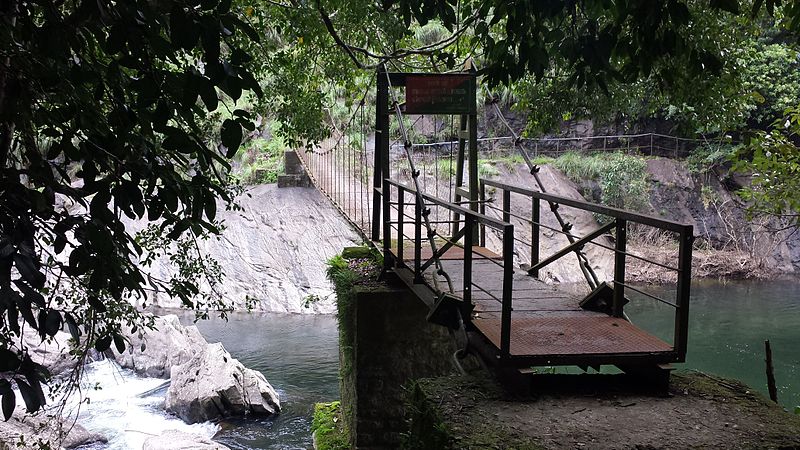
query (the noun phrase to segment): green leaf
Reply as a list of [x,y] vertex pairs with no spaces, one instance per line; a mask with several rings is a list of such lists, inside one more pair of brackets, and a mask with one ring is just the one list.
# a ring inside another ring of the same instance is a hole
[[88,297],[88,302],[91,308],[100,313],[103,313],[107,311],[107,309],[104,303],[96,296],[93,295]]
[[199,90],[200,96],[208,111],[212,112],[217,109],[219,100],[217,95],[217,91],[211,82],[204,78],[199,87],[201,89]]
[[54,309],[50,309],[47,313],[45,323],[45,332],[51,337],[55,335],[61,328],[62,322],[62,318],[60,313]]
[[38,411],[42,405],[36,392],[27,382],[19,378],[15,378],[15,382],[16,382],[24,401],[26,406],[27,412],[32,413]]
[[114,334],[113,337],[113,341],[116,349],[120,354],[124,352],[126,347],[125,341],[123,337],[119,334]]
[[16,353],[8,349],[4,348],[0,348],[0,372],[7,372],[14,371],[18,369],[21,363],[21,361]]
[[21,275],[32,287],[37,288],[42,287],[45,282],[45,276],[38,270],[36,262],[29,256],[21,252],[16,252],[13,257],[14,263]]
[[230,119],[226,119],[223,123],[221,131],[221,139],[222,143],[227,149],[226,157],[231,158],[233,157],[241,144],[242,136],[242,128],[238,123]]
[[208,196],[205,200],[204,206],[206,217],[211,221],[215,220],[216,210],[216,198],[213,196]]
[[[32,327],[35,329],[40,329],[33,314],[30,300],[26,297],[21,297],[17,299],[17,308],[25,321]],[[14,309],[13,305],[9,310]]]
[[64,317],[66,323],[70,334],[75,341],[79,341],[81,334],[80,330],[74,318],[70,313],[66,313]]
[[112,337],[109,335],[105,336],[102,336],[104,337],[97,339],[94,345],[94,347],[97,351],[102,352],[103,352],[109,349],[112,342]]
[[714,8],[729,12],[733,14],[739,14],[739,4],[738,0],[710,0],[710,7]]
[[9,392],[5,392],[2,396],[2,409],[4,417],[4,421],[8,421],[11,417],[13,413],[16,406],[16,396],[15,392],[11,391]]
[[199,27],[194,22],[182,9],[176,5],[170,14],[170,39],[174,45],[187,50],[191,50],[196,45],[200,35]]

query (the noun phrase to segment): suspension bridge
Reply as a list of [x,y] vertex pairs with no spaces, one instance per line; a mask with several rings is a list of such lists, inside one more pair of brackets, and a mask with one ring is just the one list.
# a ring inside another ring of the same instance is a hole
[[[313,183],[365,237],[384,253],[384,274],[398,277],[429,309],[428,320],[454,330],[463,352],[477,353],[489,365],[513,372],[539,366],[577,366],[583,368],[614,365],[626,372],[646,375],[667,385],[671,363],[683,362],[686,358],[693,226],[549,193],[534,158],[545,146],[540,142],[522,139],[494,105],[508,136],[479,139],[475,70],[444,74],[388,72],[383,66],[376,72],[374,83],[356,105],[347,123],[316,149],[298,153]],[[503,140],[524,162],[528,179],[516,185],[481,173],[478,148]],[[674,332],[671,338],[657,337],[631,323],[624,311],[629,301],[658,301],[673,309]],[[672,297],[662,298],[626,281],[626,267],[633,258],[674,273],[677,281]],[[674,263],[668,264],[649,260],[627,250],[628,232],[645,228],[669,235],[674,245]],[[569,258],[586,287],[582,289],[546,281],[548,266]],[[646,144],[652,154],[659,135],[637,135],[624,140],[603,137],[603,148]],[[613,273],[605,279],[591,262],[586,249],[593,246],[613,260]],[[569,219],[577,213],[591,213],[597,218],[595,229],[576,229]],[[544,236],[561,236],[564,242],[557,250],[542,254]],[[588,145],[599,148],[597,139]]]

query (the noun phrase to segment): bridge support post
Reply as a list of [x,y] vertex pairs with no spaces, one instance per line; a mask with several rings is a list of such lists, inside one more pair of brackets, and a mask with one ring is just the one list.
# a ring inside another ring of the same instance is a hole
[[613,300],[612,313],[614,317],[623,317],[623,307],[625,300],[624,294],[625,270],[625,258],[627,234],[627,221],[617,218],[616,221],[616,238],[615,253],[614,276]]
[[381,237],[381,209],[384,185],[383,179],[389,175],[383,169],[388,166],[389,140],[388,87],[385,66],[381,64],[376,73],[376,118],[374,139],[375,139],[374,151],[373,180],[372,218],[371,237],[372,241],[379,241]]

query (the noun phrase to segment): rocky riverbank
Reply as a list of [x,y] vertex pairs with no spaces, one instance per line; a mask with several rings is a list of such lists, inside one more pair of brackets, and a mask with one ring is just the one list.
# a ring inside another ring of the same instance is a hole
[[[245,367],[219,343],[209,344],[194,326],[183,327],[175,314],[155,318],[155,328],[126,336],[130,343],[123,354],[111,349],[95,358],[107,357],[117,362],[120,367],[130,369],[143,376],[169,379],[164,409],[189,424],[227,418],[250,416],[268,416],[281,412],[280,398],[275,390],[261,373]],[[28,416],[20,405],[11,420],[0,423],[0,449],[4,445],[14,447],[23,442],[22,448],[36,447],[38,439],[52,448],[73,448],[93,442],[106,442],[107,437],[88,431],[75,421],[76,417],[62,417],[61,401],[74,404],[75,400],[56,400],[50,408]],[[73,374],[67,336],[58,335],[51,342],[41,343],[30,339],[31,353],[57,376],[50,385],[55,385]],[[154,435],[145,442],[144,449],[157,449],[228,448],[203,436],[176,430],[166,430],[162,435]]]

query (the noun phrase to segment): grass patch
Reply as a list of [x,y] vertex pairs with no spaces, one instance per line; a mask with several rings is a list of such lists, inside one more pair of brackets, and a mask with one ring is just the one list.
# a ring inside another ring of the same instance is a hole
[[644,158],[624,154],[620,152],[610,153],[582,154],[575,152],[568,152],[552,162],[553,166],[558,169],[573,181],[579,184],[588,181],[595,181],[599,183],[602,190],[601,202],[606,205],[621,208],[639,211],[647,209],[649,202],[649,184],[647,178],[647,164]]
[[578,182],[586,180],[599,180],[601,177],[608,163],[607,154],[601,154],[587,155],[571,151],[552,161],[552,166],[558,169],[573,181]]
[[348,450],[350,447],[350,438],[345,428],[341,413],[341,406],[339,401],[327,403],[319,403],[315,404],[311,429],[315,436],[316,446],[316,450]]

